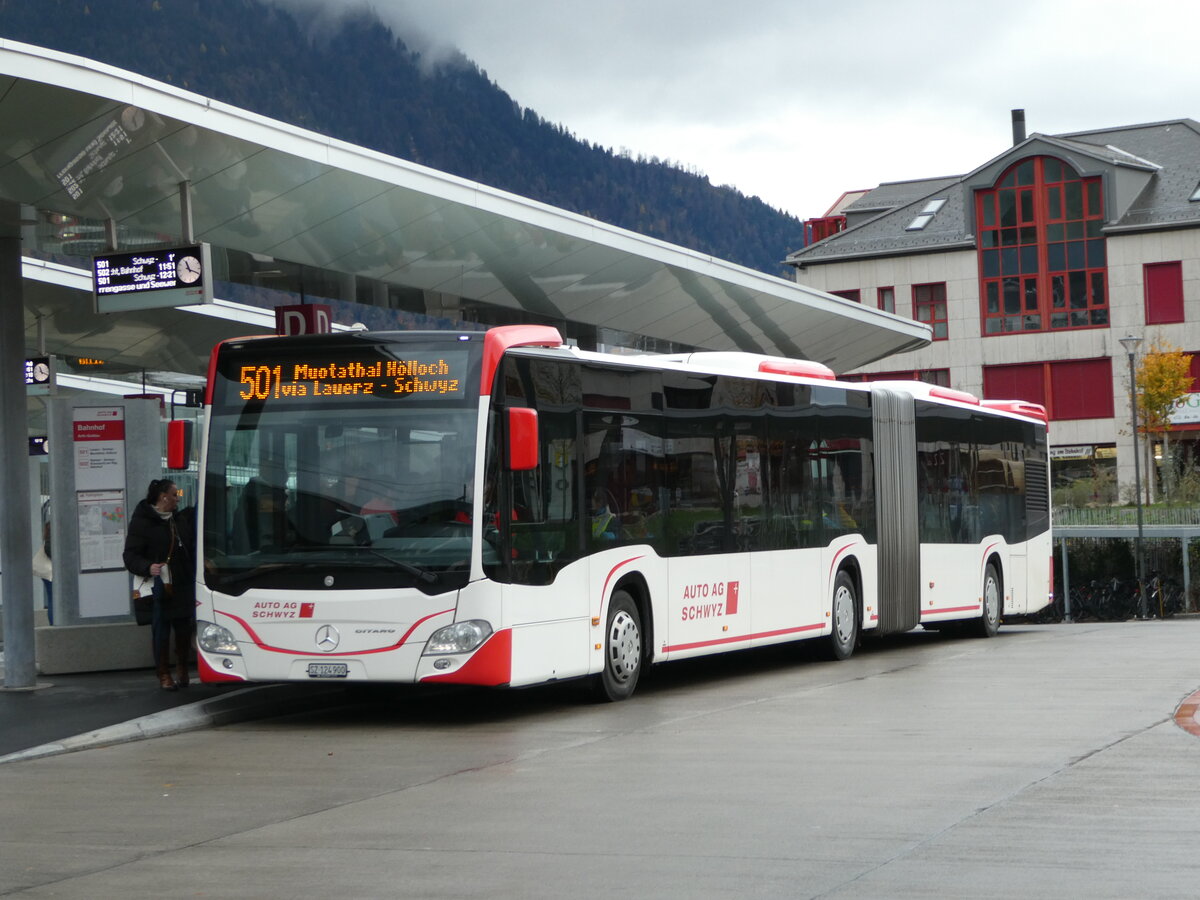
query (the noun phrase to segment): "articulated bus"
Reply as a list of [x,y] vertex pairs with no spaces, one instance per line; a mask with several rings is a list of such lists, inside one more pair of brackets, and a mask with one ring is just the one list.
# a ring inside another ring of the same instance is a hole
[[555,328],[529,325],[469,333],[353,333],[228,341],[215,348],[210,365],[199,508],[198,646],[204,681],[274,681],[318,679],[515,686],[589,677],[600,699],[627,699],[648,664],[788,641],[815,639],[836,660],[848,657],[864,637],[928,628],[959,628],[993,636],[1004,617],[1033,613],[1051,601],[1047,419],[1043,407],[1017,401],[981,401],[970,394],[916,382],[846,383],[819,363],[739,353],[619,356],[567,347]]

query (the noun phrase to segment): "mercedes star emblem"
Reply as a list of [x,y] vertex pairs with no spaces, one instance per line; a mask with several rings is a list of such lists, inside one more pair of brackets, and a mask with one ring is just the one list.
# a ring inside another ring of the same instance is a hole
[[323,651],[328,652],[332,651],[338,647],[340,640],[340,635],[336,628],[330,625],[323,625],[317,631],[315,637],[315,641],[318,648]]

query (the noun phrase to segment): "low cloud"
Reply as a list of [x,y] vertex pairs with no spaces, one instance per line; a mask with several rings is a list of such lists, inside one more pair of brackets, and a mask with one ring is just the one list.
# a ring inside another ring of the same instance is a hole
[[674,160],[801,216],[818,214],[845,189],[867,187],[884,181],[964,173],[1003,151],[1011,139],[1009,109],[1026,108],[1029,131],[1055,133],[1188,116],[1200,85],[1200,67],[1181,65],[1182,37],[1200,27],[1200,7],[1191,0],[1160,0],[1153,15],[1130,16],[1127,0],[1011,0],[1002,10],[952,0],[862,0],[834,5],[823,0],[766,0],[737,4],[722,0],[374,0],[361,4],[320,0],[274,0],[323,24],[365,8],[372,11],[430,66],[452,64],[466,56],[519,103],[586,140],[650,157]]
[[419,55],[422,69],[427,75],[438,68],[467,66],[472,63],[449,38],[439,36],[421,17],[419,4],[393,3],[364,0],[357,2],[343,2],[339,0],[266,0],[294,14],[313,40],[318,40],[348,18],[366,15],[376,18],[391,30],[406,47]]

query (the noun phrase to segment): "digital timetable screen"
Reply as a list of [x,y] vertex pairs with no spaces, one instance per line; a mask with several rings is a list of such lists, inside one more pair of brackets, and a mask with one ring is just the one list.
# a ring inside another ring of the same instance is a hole
[[467,375],[470,353],[460,350],[411,352],[395,346],[396,358],[381,358],[378,353],[318,353],[302,358],[290,353],[285,359],[253,359],[253,352],[240,353],[221,372],[234,383],[228,388],[227,403],[265,401],[275,405],[292,401],[336,401],[376,396],[419,399],[460,398],[466,396]]
[[180,247],[145,249],[134,252],[115,252],[98,255],[93,258],[93,292],[96,311],[102,313],[203,303],[212,301],[211,254],[208,244],[197,244]]

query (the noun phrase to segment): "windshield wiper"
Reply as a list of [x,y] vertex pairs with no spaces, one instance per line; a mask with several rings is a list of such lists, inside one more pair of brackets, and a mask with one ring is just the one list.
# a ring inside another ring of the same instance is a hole
[[[262,564],[246,571],[218,577],[217,588],[223,591],[256,580],[260,577],[289,570],[335,567],[339,565],[346,565],[351,562],[343,558],[339,559],[301,560]],[[429,571],[395,559],[371,547],[357,546],[354,551],[368,553],[387,562],[390,566],[403,572],[424,584],[435,584],[438,579],[436,575]],[[343,552],[352,548],[340,548]]]
[[283,569],[296,568],[306,568],[315,564],[307,562],[296,563],[292,561],[291,563],[267,563],[246,571],[218,577],[218,588],[223,590],[246,582],[254,580],[263,575],[276,573]]
[[389,563],[393,567],[398,569],[426,584],[434,584],[437,580],[437,576],[427,570],[395,559],[380,551],[368,546],[359,546],[355,548],[358,552],[366,552]]

